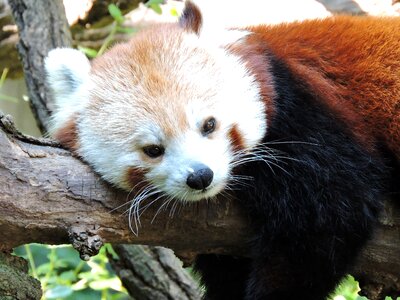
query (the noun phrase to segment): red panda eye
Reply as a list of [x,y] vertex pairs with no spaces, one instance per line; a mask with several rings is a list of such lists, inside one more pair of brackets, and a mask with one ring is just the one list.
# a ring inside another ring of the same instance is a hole
[[209,117],[204,123],[202,129],[202,133],[203,135],[207,135],[211,133],[215,130],[216,125],[216,121],[214,117]]
[[165,150],[164,147],[157,145],[151,145],[144,147],[143,150],[144,153],[151,158],[156,158],[164,154]]

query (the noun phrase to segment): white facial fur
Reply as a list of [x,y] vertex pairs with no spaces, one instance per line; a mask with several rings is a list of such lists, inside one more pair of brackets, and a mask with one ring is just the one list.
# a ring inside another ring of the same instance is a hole
[[[241,135],[245,149],[251,149],[262,139],[266,130],[265,108],[260,98],[256,80],[249,73],[239,58],[229,53],[220,45],[204,37],[172,27],[165,30],[156,29],[139,35],[128,44],[118,46],[96,60],[88,73],[89,64],[76,50],[58,49],[51,51],[46,61],[46,67],[57,103],[52,132],[58,131],[72,116],[77,119],[79,153],[106,180],[129,191],[135,184],[126,179],[128,172],[133,169],[143,173],[144,179],[157,191],[174,198],[190,201],[213,197],[224,189],[231,176],[231,164],[234,158],[229,132],[234,125]],[[185,183],[194,166],[199,163],[208,166],[215,174],[209,187],[203,191],[194,190]],[[148,158],[142,149],[149,145],[162,145],[166,152],[159,158]],[[204,136],[201,131],[204,121],[213,116],[217,122],[217,128],[209,135]],[[64,87],[64,81],[72,73],[76,79],[71,85]],[[235,33],[234,35],[241,39],[244,35]]]

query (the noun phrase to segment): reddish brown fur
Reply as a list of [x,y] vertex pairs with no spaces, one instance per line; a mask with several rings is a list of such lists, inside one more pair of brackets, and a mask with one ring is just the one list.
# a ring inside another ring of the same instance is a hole
[[[178,48],[184,37],[184,31],[175,24],[165,24],[162,28],[154,27],[136,35],[132,42],[118,45],[98,59],[93,60],[91,74],[101,77],[103,82],[109,82],[109,78],[118,74],[118,82],[127,90],[138,85],[143,94],[136,94],[135,106],[142,110],[138,112],[138,117],[151,115],[155,122],[162,125],[164,134],[168,137],[173,137],[185,131],[189,126],[183,104],[193,97],[194,92],[191,87],[181,84],[181,79],[176,77],[172,63],[166,66],[165,61],[170,62],[176,61],[181,64],[185,63],[186,57],[192,56],[194,53],[184,53]],[[212,61],[208,61],[209,56],[203,49],[194,48],[195,55],[202,65],[212,67]],[[101,104],[104,99],[92,99],[91,110],[102,111]],[[166,95],[174,95],[173,102],[171,97]]]
[[232,128],[229,131],[229,136],[233,149],[233,151],[238,151],[244,149],[244,142],[242,136],[242,135],[239,130],[237,124],[234,124]]
[[[160,66],[154,63],[159,60],[160,54],[148,50],[154,48],[154,43],[160,43],[158,49],[162,49],[163,39],[155,40],[148,37],[157,36],[148,31],[146,35],[142,34],[136,36],[133,42],[116,46],[98,60],[94,60],[92,64],[92,73],[102,76],[105,81],[107,76],[115,76],[111,74],[104,74],[104,70],[109,70],[110,73],[115,72],[127,72],[120,81],[128,89],[138,84],[139,82],[147,84],[146,91],[148,94],[142,96],[153,97],[157,99],[160,95],[164,95],[167,90],[173,91],[176,87],[171,81],[170,76],[165,76],[162,69],[156,68]],[[140,106],[147,112],[151,112],[158,121],[158,123],[163,125],[164,133],[169,137],[174,136],[188,127],[184,111],[177,111],[175,106],[175,111],[166,111],[168,105],[161,105],[147,99],[141,99]],[[165,25],[164,29],[167,35],[174,36],[178,34],[174,26]],[[175,117],[175,122],[172,124],[169,120],[168,115],[172,113]],[[96,108],[97,103],[101,103],[104,99],[96,99],[92,102]],[[122,70],[119,66],[125,66]],[[155,27],[154,30],[159,30]]]
[[[247,44],[242,49],[256,49],[261,56],[262,48],[257,47],[261,39],[276,56],[286,62],[293,73],[304,80],[304,85],[308,87],[347,123],[351,126],[355,135],[365,146],[370,147],[374,142],[382,140],[400,159],[400,18],[337,17],[332,19],[307,21],[302,23],[283,24],[276,26],[258,26],[249,29],[257,35],[251,35],[248,39],[248,43],[256,46],[251,48]],[[257,57],[257,54],[247,53],[248,56]],[[261,73],[253,67],[255,74]]]
[[79,146],[77,134],[76,122],[75,117],[73,117],[67,122],[66,122],[64,126],[58,130],[53,134],[53,137],[66,147],[71,150],[74,151],[78,150]]
[[145,187],[147,183],[144,180],[145,176],[144,178],[145,171],[141,169],[133,167],[130,167],[127,171],[125,176],[124,185],[125,185],[138,191]]
[[197,6],[195,5],[190,1],[186,1],[184,10],[181,17],[179,21],[180,26],[187,30],[192,31],[198,34],[199,34],[202,24],[202,17],[200,12]]

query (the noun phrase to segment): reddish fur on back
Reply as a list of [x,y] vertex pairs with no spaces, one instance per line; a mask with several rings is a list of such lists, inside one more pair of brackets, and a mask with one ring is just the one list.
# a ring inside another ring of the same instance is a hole
[[344,17],[337,17],[332,19],[307,21],[299,23],[283,24],[276,26],[257,26],[249,29],[256,34],[248,39],[249,43],[255,43],[254,39],[261,39],[276,56],[287,64],[293,73],[304,80],[304,85],[312,91],[353,129],[354,135],[367,147],[371,149],[373,143],[380,140],[387,144],[388,148],[400,158],[400,19],[392,18]]

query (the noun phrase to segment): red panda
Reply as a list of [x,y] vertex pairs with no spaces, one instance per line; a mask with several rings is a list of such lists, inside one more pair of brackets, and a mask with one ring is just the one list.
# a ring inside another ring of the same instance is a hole
[[109,182],[128,191],[140,186],[136,204],[148,197],[167,200],[173,198],[189,202],[213,197],[227,190],[235,194],[251,218],[257,235],[249,237],[250,258],[235,258],[227,256],[199,255],[194,267],[202,274],[202,282],[207,286],[205,299],[325,299],[352,265],[359,251],[370,236],[386,196],[398,197],[400,146],[400,18],[338,17],[270,26],[261,26],[213,32],[204,31],[202,14],[194,4],[188,1],[179,23],[157,26],[136,34],[129,42],[117,45],[90,63],[77,49],[54,49],[45,60],[47,79],[56,99],[50,134],[78,154]]

